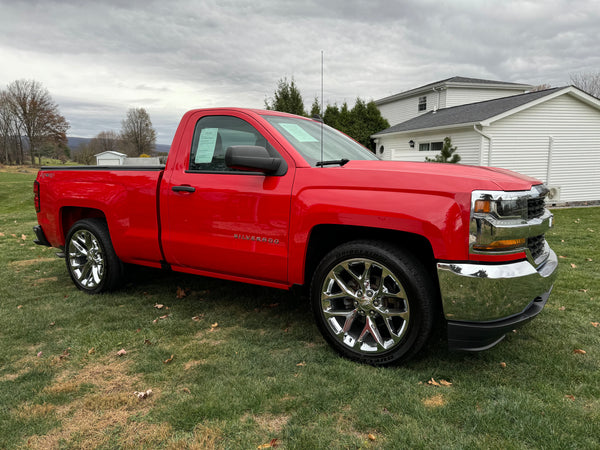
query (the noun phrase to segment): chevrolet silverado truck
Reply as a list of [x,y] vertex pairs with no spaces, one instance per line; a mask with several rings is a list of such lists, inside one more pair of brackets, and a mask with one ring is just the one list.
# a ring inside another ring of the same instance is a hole
[[316,324],[327,342],[343,356],[367,364],[380,365],[403,362],[420,351],[435,327],[446,327],[450,349],[484,350],[498,343],[507,332],[538,314],[547,302],[556,274],[557,258],[546,242],[545,233],[553,226],[553,216],[545,207],[546,187],[538,180],[502,169],[449,164],[380,161],[374,154],[341,133],[314,120],[277,112],[236,108],[196,109],[185,114],[175,134],[165,166],[120,166],[42,167],[33,186],[38,225],[34,228],[37,244],[60,248],[74,286],[92,295],[116,288],[123,279],[125,263],[288,289],[299,284],[307,287]]

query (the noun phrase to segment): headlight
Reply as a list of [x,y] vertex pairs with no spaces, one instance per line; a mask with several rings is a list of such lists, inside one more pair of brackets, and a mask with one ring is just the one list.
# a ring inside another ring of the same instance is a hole
[[470,249],[472,253],[506,252],[511,253],[524,249],[526,245],[526,234],[519,232],[522,226],[526,226],[528,218],[528,199],[532,196],[530,191],[511,192],[497,191],[475,191],[472,195],[472,207],[470,233]]

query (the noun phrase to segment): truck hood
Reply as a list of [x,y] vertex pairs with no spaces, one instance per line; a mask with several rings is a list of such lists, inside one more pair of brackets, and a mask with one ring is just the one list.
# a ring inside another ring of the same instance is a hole
[[375,178],[380,188],[397,187],[399,183],[406,186],[415,183],[414,187],[420,187],[431,188],[437,185],[440,190],[447,190],[451,192],[479,190],[492,190],[515,191],[529,190],[534,185],[541,184],[541,180],[502,168],[473,166],[457,164],[429,163],[389,161],[351,161],[338,169],[349,172],[357,180],[362,179],[366,176],[371,179]]

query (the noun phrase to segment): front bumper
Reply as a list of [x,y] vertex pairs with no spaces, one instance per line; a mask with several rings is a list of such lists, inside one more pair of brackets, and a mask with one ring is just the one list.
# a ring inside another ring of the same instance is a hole
[[558,258],[551,249],[545,248],[546,259],[538,265],[530,259],[516,262],[498,264],[437,262],[438,274],[444,314],[448,322],[448,344],[451,349],[472,350],[484,350],[493,346],[503,338],[506,332],[531,319],[541,311],[548,298],[557,274]]

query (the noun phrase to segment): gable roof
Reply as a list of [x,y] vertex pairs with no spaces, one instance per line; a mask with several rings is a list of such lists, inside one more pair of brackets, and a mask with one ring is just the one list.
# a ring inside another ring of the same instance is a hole
[[429,112],[376,133],[373,137],[394,133],[399,133],[417,130],[478,124],[486,121],[491,122],[554,97],[566,93],[574,93],[581,97],[589,97],[584,99],[589,103],[597,103],[596,107],[600,108],[600,101],[572,86],[570,87],[560,87],[490,100],[451,107]]
[[115,151],[106,151],[93,155],[96,157],[104,155],[110,155],[122,157],[128,156],[126,154]]
[[433,90],[446,89],[449,87],[460,87],[492,89],[521,90],[529,90],[534,89],[532,85],[517,83],[472,78],[456,76],[431,83],[374,101],[376,105],[380,105]]

